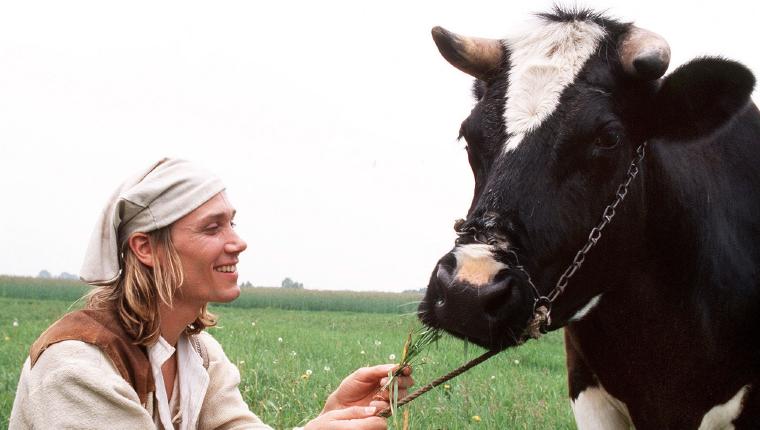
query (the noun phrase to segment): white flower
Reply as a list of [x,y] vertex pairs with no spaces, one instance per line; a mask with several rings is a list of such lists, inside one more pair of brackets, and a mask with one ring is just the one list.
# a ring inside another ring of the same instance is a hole
[[256,323],[255,322],[251,322],[252,327],[253,326],[256,326]]
[[324,369],[324,371],[328,372],[332,369],[328,366],[325,366]]
[[311,369],[307,369],[305,372],[305,374],[310,376],[311,374],[312,376],[313,371]]
[[291,351],[290,355],[294,357],[297,355],[296,351]]
[[242,365],[246,363],[245,362],[244,360],[240,360],[238,363],[240,364],[238,365]]
[[361,355],[365,355],[367,353],[363,350],[361,350],[360,353]]
[[493,375],[489,378],[492,380],[496,379],[496,377],[497,376]]
[[388,360],[394,361],[396,359],[396,355],[394,354],[390,354],[388,358],[390,359]]
[[282,337],[278,337],[277,341],[280,343],[284,342],[283,341],[283,338]]
[[520,363],[521,362],[517,359],[515,359],[514,362],[515,365],[519,365]]
[[19,325],[18,321],[14,319],[13,323],[12,324],[13,327],[18,327]]
[[375,340],[374,343],[375,346],[379,346],[381,345],[381,341],[377,340]]
[[277,363],[278,365],[278,361],[279,360],[275,359],[271,362],[276,365]]

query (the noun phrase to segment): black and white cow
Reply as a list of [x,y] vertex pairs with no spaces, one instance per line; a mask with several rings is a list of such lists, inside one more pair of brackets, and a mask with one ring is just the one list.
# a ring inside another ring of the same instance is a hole
[[460,128],[475,179],[474,195],[466,219],[455,224],[460,239],[435,267],[419,314],[424,323],[495,350],[521,344],[534,317],[536,299],[549,295],[614,198],[642,144],[647,141],[646,152],[624,200],[583,263],[552,304],[547,330],[565,328],[569,386],[574,416],[580,429],[665,429],[760,428],[760,112],[750,100],[755,81],[752,73],[739,63],[719,58],[697,58],[664,77],[670,54],[666,41],[652,32],[587,11],[558,10],[537,16],[533,30],[501,40],[466,38],[436,27],[432,35],[443,56],[453,65],[476,78],[474,93],[477,103]]

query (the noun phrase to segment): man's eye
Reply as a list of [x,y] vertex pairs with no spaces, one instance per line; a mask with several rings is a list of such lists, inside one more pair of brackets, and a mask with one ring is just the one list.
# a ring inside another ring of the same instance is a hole
[[207,226],[205,230],[208,231],[214,231],[218,229],[219,227],[219,225],[217,224],[211,224]]

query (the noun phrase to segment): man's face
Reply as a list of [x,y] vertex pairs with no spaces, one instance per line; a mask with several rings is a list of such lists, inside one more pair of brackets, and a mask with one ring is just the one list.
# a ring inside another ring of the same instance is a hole
[[221,192],[199,207],[173,224],[171,231],[172,241],[180,257],[184,274],[184,281],[175,297],[176,302],[200,306],[210,302],[230,302],[241,294],[237,284],[238,276],[237,267],[238,255],[247,248],[246,242],[240,238],[234,229],[235,210],[228,201],[225,193]]

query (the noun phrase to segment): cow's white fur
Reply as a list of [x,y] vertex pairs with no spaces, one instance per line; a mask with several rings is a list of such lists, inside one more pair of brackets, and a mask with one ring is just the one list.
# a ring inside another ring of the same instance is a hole
[[555,22],[539,19],[534,28],[516,37],[507,38],[504,42],[510,53],[510,65],[505,112],[506,128],[509,135],[505,148],[506,153],[518,147],[525,134],[535,129],[556,109],[561,92],[573,81],[583,65],[597,48],[598,42],[606,34],[602,27],[592,22],[583,21]]
[[457,262],[457,266],[455,279],[460,282],[464,281],[474,286],[483,286],[488,284],[493,281],[494,276],[501,270],[507,267],[505,264],[494,259],[491,246],[484,244],[469,244],[458,246],[453,253]]
[[744,397],[749,389],[748,385],[741,388],[734,397],[725,403],[714,407],[704,416],[698,430],[729,430],[734,429],[733,421],[738,417],[742,410]]
[[628,430],[633,428],[627,407],[624,403],[612,396],[601,386],[589,387],[582,391],[576,399],[571,404],[578,430]]
[[601,298],[601,294],[600,294],[590,299],[588,303],[579,310],[574,316],[570,318],[570,321],[579,321],[589,313],[593,308],[597,306]]

